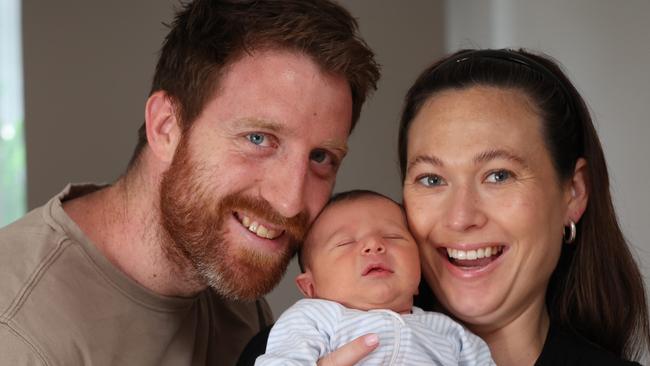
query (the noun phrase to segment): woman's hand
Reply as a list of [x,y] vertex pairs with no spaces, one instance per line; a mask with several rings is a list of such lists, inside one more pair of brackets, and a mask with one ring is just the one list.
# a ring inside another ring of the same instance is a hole
[[319,366],[353,366],[366,356],[378,346],[378,336],[375,334],[369,334],[359,337],[319,360],[317,364]]

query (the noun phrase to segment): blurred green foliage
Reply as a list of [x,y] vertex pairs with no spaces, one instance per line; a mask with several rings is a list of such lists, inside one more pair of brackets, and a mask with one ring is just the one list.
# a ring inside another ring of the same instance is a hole
[[1,227],[15,220],[19,217],[24,214],[26,207],[26,193],[25,191],[26,183],[24,141],[23,124],[21,120],[14,124],[15,132],[15,136],[9,140],[4,140],[0,137],[0,227]]

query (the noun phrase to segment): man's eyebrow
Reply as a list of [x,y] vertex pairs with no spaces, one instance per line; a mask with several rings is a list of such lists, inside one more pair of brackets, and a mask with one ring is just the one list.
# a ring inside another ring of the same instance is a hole
[[525,159],[513,153],[503,149],[495,149],[483,152],[477,155],[474,159],[474,163],[477,164],[485,163],[486,162],[497,159],[503,159],[515,162],[525,167],[527,166]]
[[322,144],[322,146],[326,149],[339,151],[341,155],[341,158],[346,156],[348,151],[348,146],[346,142],[345,141],[333,140],[329,140]]
[[286,130],[285,126],[280,123],[275,122],[271,120],[262,119],[256,118],[242,118],[237,120],[238,124],[243,127],[250,128],[260,128],[258,129],[274,132],[280,132]]

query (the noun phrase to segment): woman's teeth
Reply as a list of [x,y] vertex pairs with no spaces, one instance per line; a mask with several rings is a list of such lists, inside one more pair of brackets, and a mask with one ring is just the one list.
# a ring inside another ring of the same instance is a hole
[[475,260],[477,259],[486,258],[500,254],[503,249],[503,246],[494,246],[490,247],[480,248],[476,250],[459,250],[455,249],[447,248],[447,253],[449,257],[454,259],[461,260]]
[[274,239],[279,236],[279,232],[275,230],[267,228],[263,225],[262,225],[255,221],[252,221],[248,216],[243,216],[241,221],[242,225],[255,234],[260,237],[268,239]]

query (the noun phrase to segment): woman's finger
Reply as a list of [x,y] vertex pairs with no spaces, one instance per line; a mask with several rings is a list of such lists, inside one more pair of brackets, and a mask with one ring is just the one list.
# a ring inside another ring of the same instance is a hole
[[379,341],[377,334],[369,334],[359,337],[319,360],[317,364],[319,366],[352,366],[356,364],[378,346]]

